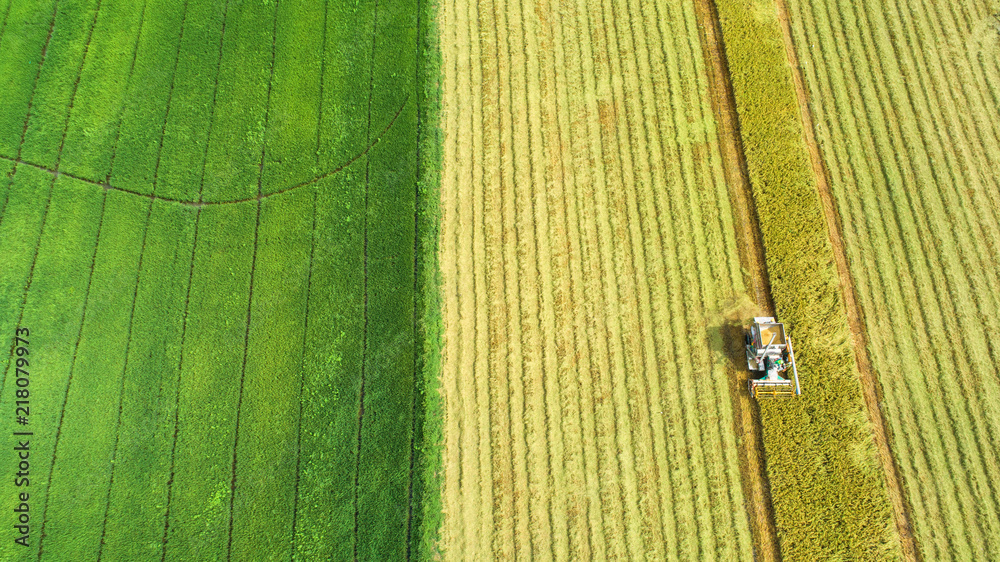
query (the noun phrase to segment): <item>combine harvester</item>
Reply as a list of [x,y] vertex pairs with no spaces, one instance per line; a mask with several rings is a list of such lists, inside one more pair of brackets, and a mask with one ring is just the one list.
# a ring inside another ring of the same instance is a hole
[[[749,381],[749,389],[751,396],[757,398],[761,396],[791,396],[801,394],[791,339],[786,336],[783,323],[779,323],[772,317],[755,317],[745,337],[747,361],[751,375]],[[793,381],[782,376],[790,367]]]

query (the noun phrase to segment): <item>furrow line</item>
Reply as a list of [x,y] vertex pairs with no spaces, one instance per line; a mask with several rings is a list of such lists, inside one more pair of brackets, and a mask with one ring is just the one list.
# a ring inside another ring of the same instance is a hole
[[[237,483],[237,467],[242,410],[242,406],[249,349],[249,337],[252,318],[252,308],[254,292],[254,287],[259,241],[263,171],[265,159],[266,143],[262,142],[261,147],[258,181],[258,198],[256,206],[256,216],[250,275],[249,291],[245,326],[244,345],[237,402],[231,470],[231,479],[230,483],[227,552],[227,560],[231,560],[232,550],[234,521],[235,495]],[[264,130],[266,131],[269,124],[271,95],[273,83],[274,73],[277,30],[277,19],[279,0],[275,0],[274,15],[272,27],[271,59],[264,119]]]
[[591,13],[593,29],[598,29],[598,48],[603,48],[603,53],[598,54],[597,75],[607,89],[604,93],[610,98],[602,115],[599,109],[601,150],[598,154],[601,179],[609,184],[598,189],[596,195],[598,233],[603,232],[600,248],[605,286],[605,293],[609,298],[609,315],[608,330],[610,353],[611,398],[615,408],[614,427],[618,455],[621,463],[618,475],[622,486],[625,520],[624,539],[627,556],[637,558],[644,549],[641,531],[637,526],[641,520],[639,509],[639,491],[634,477],[637,473],[634,442],[632,405],[628,395],[627,380],[637,369],[630,365],[625,340],[627,327],[622,322],[625,313],[620,306],[626,297],[618,281],[629,278],[622,270],[620,252],[627,252],[629,248],[617,248],[618,244],[628,245],[627,224],[621,212],[623,192],[627,187],[621,173],[629,174],[632,170],[622,164],[622,143],[618,133],[618,115],[624,96],[616,79],[621,74],[612,67],[617,60],[617,39],[614,28],[609,26],[609,7],[605,1]]
[[[64,417],[75,370],[76,362],[87,314],[87,308],[96,260],[96,256],[102,230],[106,205],[107,193],[102,194],[100,219],[98,226],[88,272],[88,277],[83,299],[84,304],[82,309],[78,332],[74,344],[73,353],[62,402],[59,411],[52,456],[48,471],[48,483],[42,509],[42,520],[40,528],[38,544],[38,559],[40,560],[44,551],[44,541],[46,537],[46,527],[51,484],[51,479],[58,456],[58,452]],[[57,181],[53,178],[53,184]]]
[[[653,176],[655,166],[651,160],[648,122],[656,119],[655,110],[650,110],[647,102],[652,74],[648,61],[649,52],[643,32],[637,37],[644,40],[642,46],[637,45],[635,18],[629,1],[612,10],[612,22],[616,36],[621,36],[617,56],[619,71],[624,78],[619,87],[623,94],[627,130],[620,145],[625,173],[625,219],[631,240],[631,272],[624,277],[632,281],[627,289],[634,294],[635,321],[639,336],[633,340],[631,353],[637,370],[642,370],[642,377],[627,377],[638,382],[628,393],[637,400],[638,413],[632,415],[631,426],[637,427],[641,446],[636,448],[643,453],[637,476],[643,514],[641,530],[647,556],[651,551],[658,558],[665,558],[663,512],[661,474],[668,472],[661,467],[660,460],[666,458],[665,447],[655,419],[652,394],[659,396],[658,383],[657,344],[654,334],[652,306],[653,294],[648,282],[650,255],[648,247],[651,242],[659,246],[659,241],[649,231],[657,216],[649,214],[649,194],[656,183]],[[662,255],[657,247],[652,255]],[[619,16],[626,21],[619,26]],[[624,14],[615,13],[623,9]]]
[[[567,119],[572,112],[566,93],[568,75],[581,70],[578,65],[571,65],[566,58],[562,18],[558,22],[546,18],[552,53],[550,78],[552,87],[549,93],[554,118],[548,129],[551,136],[550,145],[559,148],[553,157],[557,159],[555,190],[549,193],[556,200],[552,234],[555,257],[554,272],[560,276],[554,304],[556,317],[559,321],[559,367],[558,378],[562,392],[560,413],[564,436],[568,527],[570,559],[593,559],[595,550],[594,535],[600,532],[600,525],[594,518],[596,511],[589,493],[586,444],[590,439],[584,437],[580,376],[590,359],[581,354],[578,330],[582,328],[583,320],[575,311],[579,311],[585,300],[579,289],[580,273],[579,265],[583,257],[579,248],[580,236],[578,228],[574,228],[577,220],[566,191],[576,189],[573,159],[572,133]],[[553,13],[552,7],[546,4],[542,13]],[[543,53],[551,50],[543,45]]]
[[464,32],[456,39],[456,111],[459,121],[454,131],[458,140],[458,163],[455,167],[457,176],[455,249],[456,247],[456,281],[459,293],[457,308],[461,338],[456,346],[461,427],[460,436],[460,464],[464,544],[464,551],[474,556],[482,546],[479,540],[481,519],[480,506],[480,477],[478,454],[476,403],[477,387],[475,368],[476,319],[474,275],[475,260],[472,255],[473,221],[472,199],[478,187],[474,182],[474,123],[476,116],[473,105],[471,37],[472,33],[471,4],[455,2],[455,33]]
[[319,90],[317,117],[316,140],[316,166],[320,166],[321,135],[323,120],[324,83],[325,79],[326,65],[327,31],[329,0],[324,0],[323,5],[323,29],[321,43],[321,51],[325,55],[320,57]]
[[[687,292],[683,286],[694,286],[691,282],[683,279],[690,266],[690,258],[682,255],[681,249],[673,240],[685,239],[690,233],[676,234],[685,230],[682,221],[663,221],[670,230],[665,235],[661,224],[661,237],[669,242],[673,263],[669,277],[672,287],[670,291],[673,322],[673,333],[688,335],[690,328],[689,307],[682,297]],[[679,533],[678,555],[683,557],[685,552],[701,553],[704,549],[701,529],[694,516],[701,508],[697,506],[699,485],[690,473],[690,465],[682,462],[682,479],[687,496],[688,518],[678,519]],[[671,119],[668,123],[669,134],[680,142],[687,138],[687,118],[680,109],[686,105],[679,92],[685,81],[680,74],[681,63],[678,59],[678,39],[675,35],[674,48],[670,49],[665,45],[661,48],[671,80],[675,86],[670,91]],[[672,173],[668,184],[671,194],[665,198],[670,217],[680,217],[688,212],[682,208],[685,198],[676,196],[675,190],[690,183],[689,176],[691,172],[685,162],[690,157],[685,155],[683,147],[678,144],[673,147],[676,170]],[[680,415],[674,422],[681,429],[676,455],[682,459],[689,455],[688,451],[696,441],[690,418],[694,410],[690,404],[690,397],[679,391],[670,394]],[[674,337],[670,348],[673,353],[670,368],[675,372],[674,383],[678,390],[688,388],[689,382],[683,375],[692,353],[685,337]],[[678,21],[684,15],[676,14],[670,18]]]
[[[161,562],[165,562],[170,523],[170,512],[173,496],[173,482],[175,474],[176,447],[178,439],[180,394],[186,337],[186,333],[191,291],[192,286],[200,221],[201,207],[196,207],[194,230],[191,254],[191,262],[186,290],[184,309],[182,317],[182,326],[177,376],[176,392],[174,408],[173,433],[170,458],[170,473],[167,483],[167,502],[164,515],[164,530],[162,538]],[[218,77],[221,71],[221,66],[226,25],[228,14],[229,0],[227,0],[224,8],[218,50],[218,58],[211,105],[208,121],[208,128],[203,157],[202,167],[200,176],[198,197],[199,201],[203,193],[208,149],[212,136],[214,117],[214,111],[218,90]]]
[[[364,417],[364,405],[368,348],[369,309],[368,288],[369,263],[368,248],[369,183],[370,177],[370,158],[366,158],[363,213],[363,318],[362,350],[357,420],[358,424],[355,459],[353,505],[354,509],[353,550],[354,560],[358,561],[359,525],[360,504],[359,506],[362,434]],[[374,69],[377,37],[379,0],[375,0],[373,23],[366,133],[366,142],[371,143],[371,125],[372,101],[374,94]],[[272,79],[273,77],[273,55],[272,57]],[[258,222],[259,220],[259,202],[258,204]]]
[[[492,188],[486,183],[484,166],[486,150],[484,130],[488,127],[484,109],[484,64],[473,65],[471,97],[473,101],[472,157],[473,169],[473,180],[470,186],[478,186],[478,192],[472,200],[472,264],[474,295],[473,308],[475,312],[475,368],[476,400],[479,465],[480,474],[477,495],[480,523],[478,531],[482,552],[488,554],[495,525],[492,504],[494,477],[492,470],[492,397],[489,374],[490,338],[490,308],[487,304],[491,299],[486,276],[488,264],[486,245],[486,219],[485,215],[486,195]],[[474,24],[470,26],[471,60],[483,60],[481,40],[482,35],[480,23],[482,17],[480,5],[477,1]],[[475,37],[471,35],[473,29],[477,32]]]
[[[79,65],[76,72],[76,78],[71,92],[70,101],[64,122],[62,135],[56,158],[56,172],[53,176],[44,212],[39,236],[24,293],[19,319],[17,325],[21,325],[33,279],[34,269],[36,264],[54,187],[58,177],[58,169],[64,147],[68,127],[82,71],[86,61],[94,29],[101,5],[101,0],[99,0],[94,13]],[[67,384],[59,414],[52,458],[49,468],[48,476],[50,480],[56,461],[66,403],[71,383],[84,322],[86,315],[87,303],[101,231],[107,194],[102,192],[101,217],[96,234],[94,250],[91,260],[81,319],[71,362]],[[42,510],[42,521],[39,534],[38,558],[42,557],[49,496],[46,492]],[[24,126],[27,127],[27,117]]]
[[549,478],[551,473],[545,404],[545,389],[543,384],[545,352],[543,348],[540,318],[541,274],[538,262],[538,253],[535,189],[542,174],[535,161],[538,151],[538,136],[537,108],[529,95],[529,91],[537,91],[531,77],[537,75],[529,65],[538,55],[528,42],[529,25],[524,2],[518,1],[513,11],[514,19],[515,63],[519,71],[512,82],[512,96],[518,97],[511,107],[515,110],[514,133],[516,145],[526,147],[520,158],[515,150],[513,159],[523,165],[515,167],[516,181],[515,198],[516,227],[523,236],[518,236],[519,277],[524,281],[520,286],[522,329],[520,335],[523,352],[522,369],[524,400],[526,411],[526,428],[528,467],[528,502],[535,508],[530,527],[533,538],[532,556],[552,557],[553,516]]
[[[101,561],[105,541],[111,494],[114,485],[124,401],[125,378],[130,356],[135,309],[153,203],[151,199],[147,206],[147,213],[144,221],[142,242],[140,248],[137,270],[129,316],[128,330],[126,338],[125,358],[123,363],[119,393],[119,399],[111,464],[105,509],[102,519],[102,526],[97,558]],[[141,36],[147,2],[143,1],[143,12],[141,16],[125,91],[129,90],[138,52],[138,46]],[[119,118],[106,182],[110,180],[113,171],[125,111],[124,104]],[[173,84],[183,33],[188,1],[184,1],[182,20],[179,30],[180,37],[171,80],[171,91],[168,98],[166,115],[168,116]],[[154,181],[152,191],[155,195],[156,179],[156,172],[154,172]],[[158,171],[159,161],[159,151],[158,153],[156,170]],[[160,148],[162,150],[162,128]],[[162,127],[165,128],[166,116]]]
[[[752,543],[744,493],[741,489],[741,474],[732,398],[730,394],[731,383],[739,380],[733,368],[741,358],[738,352],[739,334],[726,315],[734,314],[726,308],[734,305],[744,291],[736,243],[734,217],[728,193],[719,143],[722,137],[711,132],[720,125],[716,122],[709,83],[709,70],[704,58],[697,5],[684,5],[688,41],[686,53],[693,64],[689,66],[695,76],[693,92],[696,102],[699,127],[695,131],[695,146],[704,146],[703,176],[715,188],[701,200],[704,211],[711,219],[705,223],[715,226],[708,230],[709,239],[705,246],[710,264],[720,264],[713,275],[711,287],[717,286],[722,290],[712,295],[713,306],[707,311],[705,349],[714,348],[726,355],[727,346],[737,353],[727,354],[733,358],[728,366],[717,365],[709,375],[714,387],[712,406],[719,421],[715,426],[720,457],[713,465],[714,477],[713,501],[722,517],[721,527],[735,529],[734,534],[716,535],[722,549],[721,558],[736,559],[739,554],[752,552]],[[728,277],[728,284],[720,283]]]
[[[456,120],[461,108],[454,107],[454,79],[459,57],[453,57],[453,51],[445,48],[442,53],[442,68],[452,67],[450,72],[442,71],[442,126],[443,134],[441,192],[441,226],[439,248],[442,290],[442,324],[446,327],[442,349],[442,388],[446,415],[444,424],[443,505],[446,518],[442,529],[443,541],[449,549],[465,550],[464,535],[460,516],[462,499],[460,443],[456,443],[456,435],[461,435],[460,417],[449,413],[461,411],[457,404],[461,396],[458,386],[458,365],[460,349],[461,334],[458,319],[458,301],[460,292],[457,285],[457,246],[455,242],[457,217],[453,207],[457,204],[459,180],[452,177],[447,163],[460,161],[453,132],[457,130]],[[442,9],[441,30],[456,30],[457,26],[450,20],[455,11],[453,1],[451,9]],[[458,44],[452,36],[451,45]],[[447,41],[442,37],[442,45]]]
[[[302,357],[299,369],[300,386],[297,400],[299,405],[296,432],[295,461],[295,477],[291,528],[290,551],[293,557],[296,549],[300,481],[303,404],[303,398],[305,383],[305,363],[310,307],[311,284],[316,242],[316,219],[318,200],[318,188],[313,191],[313,200],[312,223],[310,241],[309,265],[307,279],[302,350]],[[409,525],[412,518],[412,505],[409,506],[407,524],[407,535],[408,541],[407,560],[409,560]],[[413,446],[411,442],[411,461],[410,466],[411,480],[413,469],[412,452]],[[412,487],[410,493],[410,499],[412,504]]]

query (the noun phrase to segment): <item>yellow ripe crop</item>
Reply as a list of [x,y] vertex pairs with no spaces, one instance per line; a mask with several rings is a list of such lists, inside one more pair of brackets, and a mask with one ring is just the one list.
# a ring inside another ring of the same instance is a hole
[[781,550],[785,560],[818,560],[822,559],[881,560],[896,558],[899,551],[882,473],[878,469],[869,423],[866,416],[823,213],[804,140],[791,75],[772,1],[719,0],[718,5],[753,193],[758,212],[775,308],[796,339],[798,362],[805,392],[796,400],[760,404],[769,477]]

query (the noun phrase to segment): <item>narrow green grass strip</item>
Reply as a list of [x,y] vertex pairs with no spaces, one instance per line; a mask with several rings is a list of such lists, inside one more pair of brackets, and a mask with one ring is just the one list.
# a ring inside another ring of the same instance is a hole
[[[117,421],[117,405],[119,401],[120,379],[125,357],[120,351],[126,348],[133,289],[135,284],[147,205],[147,201],[125,193],[109,191],[107,197],[79,345],[74,347],[75,338],[66,342],[68,351],[76,355],[57,444],[57,458],[49,486],[50,494],[46,519],[46,535],[55,538],[44,545],[46,556],[62,560],[96,559],[99,545]],[[81,252],[88,261],[94,250]]]
[[68,2],[60,2],[45,60],[39,76],[23,148],[22,155],[25,160],[48,167],[54,167],[68,112],[74,85],[78,77],[98,0],[79,0]]
[[[137,288],[130,291],[129,298],[136,293],[130,343],[124,375],[118,441],[104,532],[103,558],[110,560],[158,560],[161,554],[167,499],[167,481],[170,475],[170,458],[174,432],[174,420],[184,307],[190,269],[196,210],[173,203],[154,202],[150,213]],[[116,418],[118,404],[108,404],[108,408]]]
[[[139,42],[132,78],[125,96],[121,119],[121,131],[110,182],[114,186],[149,194],[151,189],[159,146],[161,127],[166,115],[168,102],[172,102],[170,88],[175,59],[177,52],[185,3],[174,0],[147,0],[145,21]],[[200,153],[196,157],[182,163],[189,167],[189,173],[196,174],[200,172]],[[197,84],[186,83],[176,85],[175,94],[193,87]],[[193,27],[204,22],[183,22],[189,33]],[[161,175],[172,163],[165,160],[161,164]],[[162,181],[157,192],[164,192]],[[194,139],[188,139],[187,144],[193,144]],[[175,105],[173,112],[181,109]]]
[[411,514],[409,536],[410,559],[439,559],[441,555],[437,548],[439,532],[443,518],[441,487],[443,453],[443,405],[440,393],[440,356],[442,333],[439,272],[437,257],[440,219],[439,198],[442,134],[439,124],[440,108],[440,51],[435,20],[436,4],[433,0],[418,0],[416,87],[418,118],[417,198],[416,281],[415,310],[417,325],[415,340],[417,351],[413,428],[414,453],[410,504]]
[[863,400],[826,226],[799,118],[798,108],[775,9],[771,0],[717,0],[752,186],[759,216],[773,296],[779,320],[784,321],[794,342],[803,392],[796,400],[760,400],[769,478],[782,555],[787,560],[885,560],[899,557],[899,546]]
[[0,154],[11,157],[16,155],[29,102],[34,88],[34,84],[53,9],[51,0],[39,0],[34,2],[19,1],[10,6],[6,30],[0,43],[0,75],[4,94],[0,98]]
[[181,372],[179,413],[167,550],[167,559],[204,559],[221,560],[226,558],[228,540],[232,454],[235,436],[236,411],[244,346],[256,209],[255,203],[203,207],[201,213],[183,353],[184,359]]
[[233,532],[232,560],[287,559],[290,551],[296,475],[295,445],[297,437],[303,332],[305,324],[305,306],[312,230],[313,190],[301,189],[265,200],[262,204],[250,323],[249,346],[244,384],[237,463]]

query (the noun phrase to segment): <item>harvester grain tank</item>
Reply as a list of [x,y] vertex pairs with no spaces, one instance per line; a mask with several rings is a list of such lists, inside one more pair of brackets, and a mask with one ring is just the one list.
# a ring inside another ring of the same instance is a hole
[[775,317],[755,317],[745,336],[746,352],[748,367],[751,373],[748,385],[750,393],[755,399],[764,396],[791,396],[801,394],[791,339],[785,334],[784,324],[776,322]]

